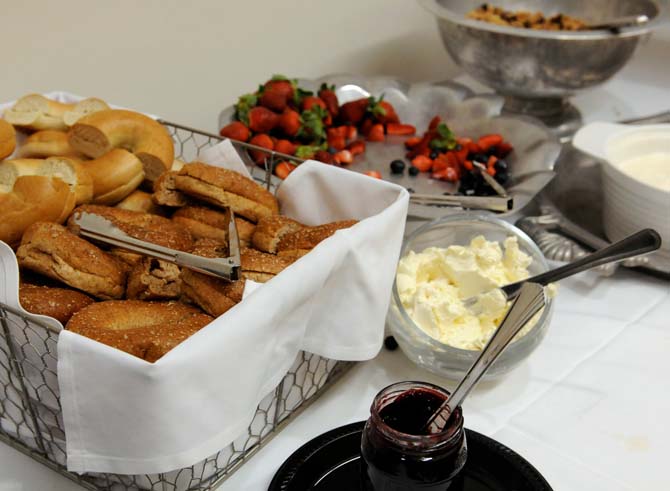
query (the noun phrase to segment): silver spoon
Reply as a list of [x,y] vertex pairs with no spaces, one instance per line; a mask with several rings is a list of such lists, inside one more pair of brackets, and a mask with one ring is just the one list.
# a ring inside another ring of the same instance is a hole
[[444,423],[445,428],[450,416],[456,408],[460,405],[487,370],[516,335],[524,326],[545,304],[544,290],[543,286],[536,283],[525,282],[520,288],[517,296],[498,329],[494,333],[476,360],[450,396],[433,414],[423,428],[429,428],[439,417]]
[[[661,245],[661,237],[654,229],[645,229],[570,263],[527,279],[500,287],[507,300],[513,299],[518,295],[523,284],[527,282],[533,282],[545,286],[550,283],[557,281],[594,267],[651,252],[658,249]],[[468,308],[475,306],[481,294],[464,299],[463,303]]]
[[649,17],[643,14],[641,15],[636,15],[628,16],[607,20],[597,23],[587,25],[588,30],[614,30],[626,27],[638,26],[643,25],[650,21]]

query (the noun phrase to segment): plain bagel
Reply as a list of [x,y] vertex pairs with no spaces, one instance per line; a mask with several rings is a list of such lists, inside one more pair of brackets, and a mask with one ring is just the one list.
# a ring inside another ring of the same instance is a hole
[[141,184],[145,176],[142,163],[134,154],[122,149],[113,149],[98,158],[81,163],[89,173],[93,181],[93,202],[102,205],[114,205],[128,196]]
[[68,157],[81,158],[84,156],[73,149],[69,144],[67,132],[56,130],[43,130],[34,133],[27,138],[18,150],[17,156],[23,158],[45,158],[53,156],[61,156]]
[[52,100],[39,94],[30,94],[21,98],[9,109],[4,113],[4,117],[7,121],[15,126],[35,130],[44,130],[48,129],[57,130],[66,130],[67,127],[63,120],[63,116],[65,112],[73,108],[74,104],[63,103]]
[[0,119],[0,160],[5,159],[13,153],[16,146],[16,133],[13,126],[9,123],[3,119]]
[[116,147],[126,149],[135,154],[143,162],[145,176],[149,181],[153,182],[164,172],[172,167],[174,159],[174,147],[172,139],[166,129],[160,123],[140,113],[124,110],[104,110],[85,116],[75,123],[70,130],[69,136],[70,144],[78,151],[91,158],[98,158]]
[[20,242],[25,230],[35,222],[46,221],[61,223],[69,216],[75,205],[75,196],[68,185],[60,179],[42,176],[23,176],[16,179],[11,192],[0,193],[0,239],[11,246],[15,246]]

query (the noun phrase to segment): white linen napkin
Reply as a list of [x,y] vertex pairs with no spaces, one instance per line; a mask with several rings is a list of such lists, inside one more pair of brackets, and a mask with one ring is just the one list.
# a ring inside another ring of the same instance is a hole
[[386,310],[401,243],[409,197],[407,191],[398,186],[314,161],[301,164],[279,188],[278,196],[283,212],[305,223],[314,224],[349,218],[360,219],[359,224],[338,232],[267,283],[245,293],[245,300],[152,364],[69,331],[60,333],[58,344],[58,375],[67,443],[67,466],[69,470],[131,474],[159,473],[194,464],[220,450],[245,431],[260,400],[280,382],[301,349],[340,360],[363,360],[373,358],[381,348]]

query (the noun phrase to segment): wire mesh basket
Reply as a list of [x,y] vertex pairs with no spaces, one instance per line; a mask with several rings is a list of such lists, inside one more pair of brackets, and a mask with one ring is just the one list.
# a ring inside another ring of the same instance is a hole
[[[53,327],[28,317],[0,301],[0,440],[53,469],[88,489],[111,491],[139,490],[172,491],[211,490],[217,487],[296,415],[303,410],[340,377],[354,363],[331,360],[306,352],[299,353],[293,365],[278,386],[261,401],[246,432],[225,448],[195,465],[166,473],[147,475],[126,475],[89,473],[81,475],[66,470],[65,437],[61,406],[58,393],[57,354],[58,331]],[[221,141],[220,137],[172,123],[161,121],[170,133],[175,143],[175,156],[186,162],[194,160],[200,151]],[[278,182],[272,175],[273,166],[279,159],[284,160],[286,156],[234,141],[255,180],[274,191]],[[264,168],[254,164],[248,154],[248,150],[265,151]]]

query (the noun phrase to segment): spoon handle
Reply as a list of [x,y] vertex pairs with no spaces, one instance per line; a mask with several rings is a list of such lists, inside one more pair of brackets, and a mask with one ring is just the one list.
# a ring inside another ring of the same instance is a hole
[[545,304],[544,288],[536,283],[525,282],[522,286],[518,295],[499,327],[494,333],[474,363],[451,395],[431,417],[426,425],[428,427],[445,411],[443,421],[447,421],[450,415],[462,402],[488,369],[514,337],[526,324]]
[[551,283],[603,264],[618,261],[653,251],[659,248],[661,244],[661,237],[654,229],[644,229],[621,240],[570,263],[560,267],[518,282],[507,285],[501,288],[509,299],[515,298],[520,290],[522,283],[529,281],[545,286]]

